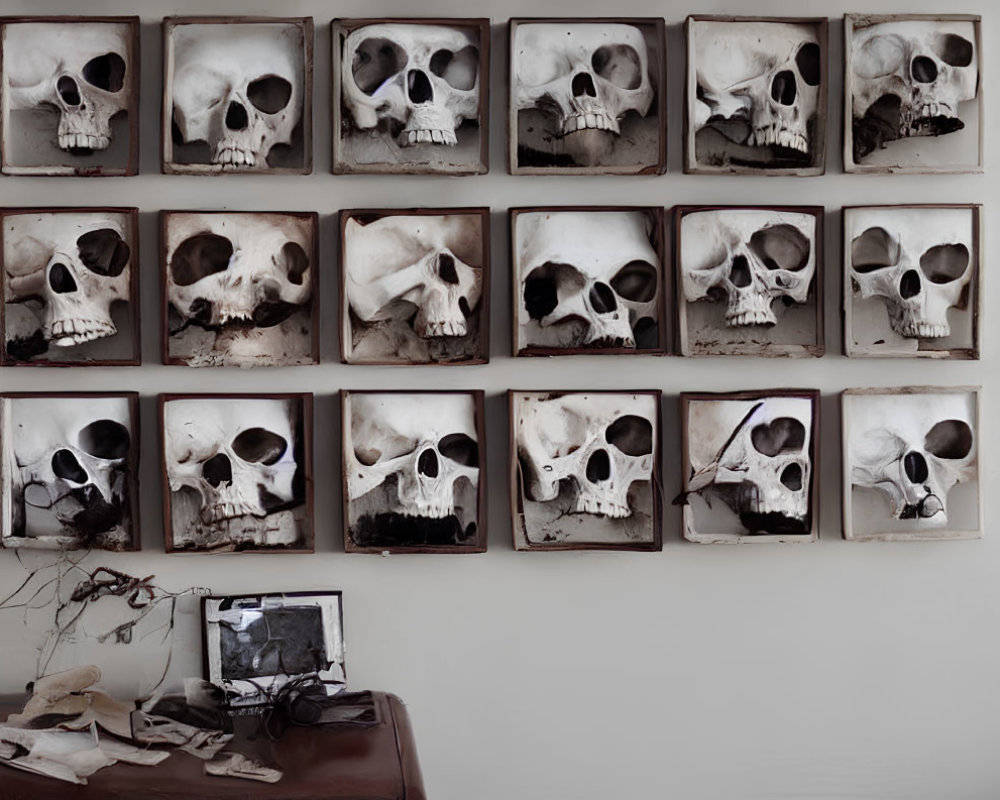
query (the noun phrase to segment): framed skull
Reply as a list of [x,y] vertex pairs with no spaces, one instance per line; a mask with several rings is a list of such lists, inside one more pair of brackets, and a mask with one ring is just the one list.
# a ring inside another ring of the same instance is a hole
[[486,551],[484,395],[482,391],[342,391],[345,551],[350,552],[470,553]]
[[665,25],[663,19],[641,18],[512,19],[509,23],[510,91],[508,124],[509,170],[512,174],[662,174],[666,168]]
[[674,208],[677,338],[682,355],[822,356],[825,352],[823,307],[823,207],[810,206],[757,207],[751,206],[679,206]]
[[663,209],[646,207],[539,207],[510,209],[511,249],[513,263],[514,353],[519,356],[587,354],[665,353],[667,347],[666,288],[663,278],[664,251]]
[[905,205],[848,207],[843,209],[844,247],[845,351],[848,356],[889,356],[970,359],[979,358],[980,315],[981,207],[977,205]]
[[139,550],[140,544],[137,509],[139,453],[138,397],[137,393],[10,393],[0,396],[0,428],[3,457],[0,473],[2,484],[2,545],[9,548]]
[[209,174],[232,173],[309,174],[312,170],[312,70],[313,22],[311,17],[172,17],[163,19],[164,89],[162,124],[162,170],[166,173]]
[[139,17],[101,17],[35,16],[0,18],[0,100],[2,125],[0,129],[0,168],[7,175],[114,176],[136,175],[138,166],[139,72]]
[[842,394],[843,436],[843,530],[845,539],[897,541],[937,539],[980,538],[984,531],[982,500],[979,477],[980,387],[907,387],[903,388],[849,389]]
[[817,539],[818,493],[817,467],[819,392],[815,390],[780,389],[731,393],[681,393],[683,491],[675,503],[682,504],[684,538],[697,543],[797,542]]
[[5,299],[0,311],[0,326],[3,330],[0,364],[50,366],[132,366],[140,364],[137,208],[40,209],[0,208],[0,263]]
[[901,14],[895,15],[849,14],[845,16],[845,66],[844,164],[845,172],[904,173],[950,173],[981,172],[983,167],[982,70],[981,18],[977,15],[957,14]]
[[333,67],[333,173],[412,173],[481,174],[488,172],[489,106],[488,102],[490,26],[489,19],[455,19],[415,18],[407,19],[336,19],[332,21]]
[[313,552],[312,405],[312,394],[236,394],[230,395],[168,394],[159,396],[162,449],[164,457],[164,522],[167,552]]
[[509,393],[511,428],[511,501],[514,547],[519,550],[598,549],[661,550],[662,505],[660,471],[661,430],[659,390],[630,392],[612,391],[565,392],[513,391]]
[[688,48],[685,109],[684,172],[785,175],[820,175],[825,171],[827,106],[828,20],[824,18],[728,17],[689,15],[686,26]]
[[163,361],[169,365],[250,367],[305,365],[319,362],[317,213],[299,213],[165,211],[161,212],[162,242],[161,267],[163,286]]

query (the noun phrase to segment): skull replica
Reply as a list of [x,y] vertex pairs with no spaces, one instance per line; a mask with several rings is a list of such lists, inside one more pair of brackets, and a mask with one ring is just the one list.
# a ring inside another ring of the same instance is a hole
[[259,213],[200,213],[172,212],[166,218],[167,295],[173,313],[169,352],[192,366],[266,366],[314,363],[311,310],[313,273],[311,264],[315,223],[311,216]]
[[522,316],[517,325],[518,348],[603,349],[609,348],[654,349],[659,346],[659,290],[660,258],[650,239],[656,236],[651,217],[642,211],[570,211],[561,212],[526,212],[517,214],[515,232],[517,306]]
[[979,79],[974,26],[970,21],[924,20],[899,20],[885,22],[854,30],[851,51],[854,159],[860,160],[889,141],[916,136],[937,136],[965,128],[959,116],[960,104],[976,98]]
[[167,477],[171,493],[170,510],[173,545],[178,548],[219,548],[290,547],[302,544],[303,534],[292,509],[304,504],[303,491],[297,487],[296,476],[302,456],[296,430],[298,413],[291,398],[215,398],[169,399],[164,406],[165,455]]
[[648,113],[656,91],[650,77],[650,66],[645,37],[640,29],[632,25],[609,23],[525,23],[517,25],[513,46],[515,82],[513,103],[517,110],[537,109],[554,119],[553,135],[562,141],[564,150],[579,165],[590,166],[600,163],[621,134],[621,120],[630,112],[644,118]]
[[750,209],[723,209],[688,213],[682,217],[681,240],[682,281],[687,302],[704,300],[726,302],[725,321],[729,327],[778,324],[772,305],[779,297],[789,303],[806,303],[816,270],[816,256],[813,245],[816,219],[812,214]]
[[480,114],[479,40],[470,30],[429,24],[389,24],[366,25],[351,32],[343,44],[341,75],[343,100],[358,130],[372,131],[381,124],[402,148],[436,144],[453,146],[458,144],[457,131],[465,120],[477,120]]
[[967,209],[865,209],[863,219],[868,227],[854,236],[851,243],[851,279],[854,295],[863,298],[880,297],[885,304],[892,329],[904,337],[917,338],[941,338],[950,335],[948,308],[966,306],[968,287],[972,278],[972,230],[971,217]]
[[229,169],[268,169],[272,147],[292,145],[294,131],[302,120],[304,104],[304,36],[301,27],[292,24],[246,23],[184,24],[175,26],[171,32],[173,63],[171,86],[175,145],[206,141],[211,153],[211,163]]

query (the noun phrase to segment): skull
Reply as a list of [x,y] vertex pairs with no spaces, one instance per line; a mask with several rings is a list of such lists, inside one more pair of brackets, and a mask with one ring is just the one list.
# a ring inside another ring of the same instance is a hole
[[659,336],[658,319],[660,259],[651,241],[658,237],[649,215],[641,211],[568,211],[560,212],[522,212],[516,216],[515,245],[520,310],[527,318],[518,325],[519,350],[528,347],[583,348],[657,348]]
[[429,24],[392,24],[365,25],[351,32],[344,43],[341,73],[343,100],[359,129],[371,130],[384,121],[403,148],[423,144],[457,145],[457,130],[464,120],[476,120],[479,114],[479,38],[468,30]]
[[689,302],[704,300],[728,302],[725,317],[727,326],[775,325],[778,321],[771,305],[777,297],[796,303],[805,303],[817,268],[813,242],[815,235],[815,218],[812,214],[755,209],[724,209],[688,213],[682,217],[681,238],[682,277],[685,299]]
[[130,53],[128,23],[87,22],[62,23],[46,22],[29,22],[6,25],[3,43],[4,68],[11,95],[10,106],[12,110],[41,108],[57,110],[59,117],[57,133],[59,148],[74,154],[85,155],[109,148],[112,137],[111,119],[121,112],[127,111],[131,78],[128,74]]
[[200,24],[181,24],[172,29],[174,69],[172,80],[173,121],[183,143],[206,141],[211,151],[211,163],[230,168],[268,168],[268,156],[274,146],[291,144],[294,130],[302,119],[304,102],[304,43],[302,30],[296,25],[251,23],[243,24]]

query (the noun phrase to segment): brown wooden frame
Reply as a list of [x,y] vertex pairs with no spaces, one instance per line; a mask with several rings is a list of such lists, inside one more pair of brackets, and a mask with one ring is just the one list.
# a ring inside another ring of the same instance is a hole
[[[168,239],[167,234],[170,218],[175,215],[190,214],[202,216],[279,215],[308,220],[311,226],[311,237],[310,260],[312,289],[308,305],[310,315],[312,364],[320,363],[320,275],[321,269],[318,246],[319,234],[319,216],[317,212],[210,210],[171,209],[159,211],[159,264],[160,268],[161,358],[163,364],[189,366],[187,360],[178,356],[171,356],[170,349],[168,278]],[[267,365],[276,367],[285,365]]]
[[5,308],[6,303],[0,303],[0,367],[14,366],[47,367],[124,366],[137,366],[141,365],[140,316],[140,274],[141,270],[138,228],[138,209],[134,207],[80,207],[18,208],[0,208],[0,281],[6,286],[6,271],[4,263],[4,222],[8,216],[24,215],[71,214],[121,214],[127,218],[128,243],[131,247],[129,287],[130,295],[128,299],[131,324],[128,334],[132,341],[132,355],[129,359],[115,360],[102,359],[89,361],[65,360],[54,359],[22,361],[12,357],[7,350]]
[[[825,354],[824,291],[825,274],[824,221],[825,210],[823,206],[686,205],[685,205],[673,207],[673,267],[675,307],[674,319],[675,323],[674,334],[679,353],[684,356],[728,356],[733,355],[767,357],[821,357]],[[693,212],[742,210],[811,214],[815,220],[815,228],[813,241],[815,268],[810,294],[815,314],[815,337],[813,343],[791,344],[724,344],[720,342],[701,344],[689,341],[687,326],[687,304],[683,288],[683,275],[681,267],[681,225],[684,216]]]
[[[314,25],[312,17],[227,16],[209,15],[205,16],[180,16],[164,17],[162,24],[162,64],[161,143],[160,151],[161,173],[168,174],[228,175],[237,174],[260,175],[310,175],[313,168],[313,119],[312,108]],[[301,119],[303,155],[301,167],[247,167],[233,168],[211,163],[180,164],[173,161],[172,122],[172,91],[173,63],[172,30],[181,25],[215,25],[220,24],[268,24],[300,27],[303,38],[303,106]]]
[[[341,442],[342,488],[342,516],[344,547],[346,553],[359,553],[380,554],[403,553],[453,554],[484,553],[487,549],[487,466],[484,392],[480,390],[354,390],[342,389],[339,394],[342,429]],[[350,501],[347,477],[348,468],[345,447],[347,439],[342,432],[350,430],[349,407],[348,401],[351,395],[467,395],[473,399],[479,458],[479,479],[477,487],[477,530],[474,543],[459,545],[429,545],[370,547],[360,547],[353,542],[350,529]]]
[[[684,174],[730,174],[772,176],[814,176],[824,174],[826,169],[828,126],[828,105],[830,76],[829,63],[829,22],[827,17],[796,17],[705,15],[696,14],[686,17],[684,29],[687,53],[686,62],[683,116],[684,139],[683,170]],[[821,55],[822,72],[820,81],[817,105],[817,118],[815,142],[816,150],[809,166],[776,168],[770,167],[755,168],[729,164],[717,167],[698,164],[695,151],[695,131],[690,128],[693,121],[691,111],[695,95],[696,84],[695,53],[692,44],[692,24],[700,22],[744,23],[773,22],[816,26]]]
[[[518,390],[507,391],[509,420],[509,483],[513,546],[516,551],[605,550],[618,551],[662,551],[662,504],[662,391],[657,389],[651,390]],[[644,542],[611,544],[594,542],[534,544],[530,543],[524,530],[523,499],[517,450],[517,429],[515,409],[515,400],[519,395],[547,394],[558,397],[576,394],[599,395],[642,395],[654,397],[656,405],[656,421],[651,484],[653,529],[651,542]]]
[[[675,503],[682,505],[682,531],[686,540],[701,544],[792,543],[815,541],[818,537],[820,514],[820,461],[819,457],[820,435],[820,391],[809,389],[782,389],[730,392],[711,392],[707,393],[683,392],[679,395],[681,418],[681,449],[682,493]],[[692,510],[686,499],[688,495],[696,493],[689,489],[689,482],[692,477],[692,469],[690,457],[690,404],[694,401],[742,401],[765,400],[772,398],[796,398],[809,400],[812,408],[812,422],[809,441],[810,474],[809,501],[810,526],[808,533],[796,534],[759,534],[743,533],[727,538],[716,538],[727,534],[699,534],[695,531]],[[705,538],[691,538],[698,535]]]
[[[507,147],[507,170],[510,175],[663,175],[667,170],[667,141],[670,128],[667,111],[667,57],[665,23],[663,18],[637,17],[516,17],[509,20],[507,26],[507,82],[507,114],[506,125]],[[657,160],[649,165],[546,167],[522,167],[518,165],[517,148],[517,111],[513,103],[516,80],[513,46],[515,30],[518,25],[538,23],[609,24],[626,24],[641,28],[652,27],[658,51],[657,55],[658,67],[656,74],[657,84],[655,102],[657,125],[659,135]]]
[[4,118],[0,128],[0,173],[11,175],[24,175],[104,177],[132,176],[138,174],[139,162],[140,74],[140,18],[136,16],[80,16],[30,15],[0,17],[0,69],[2,69],[3,57],[2,49],[3,33],[7,25],[21,23],[101,23],[124,24],[128,26],[128,69],[130,77],[128,83],[128,157],[124,167],[107,167],[100,165],[76,166],[20,166],[7,164],[6,132],[8,123],[6,112],[7,99],[3,96],[5,79],[0,81],[0,114]]
[[[491,272],[490,268],[491,250],[490,244],[491,212],[490,207],[471,207],[390,209],[342,209],[338,216],[340,271],[338,313],[338,328],[341,346],[341,364],[425,366],[459,366],[489,363]],[[347,259],[345,230],[348,220],[368,216],[378,219],[395,216],[441,216],[445,215],[475,215],[480,217],[482,236],[482,293],[479,306],[479,355],[460,360],[450,361],[409,362],[388,360],[374,361],[350,360],[348,350],[349,341],[345,335],[345,323],[349,320],[347,289]]]
[[[421,17],[387,17],[383,18],[334,18],[331,23],[332,70],[331,89],[332,124],[331,135],[332,156],[331,169],[333,174],[424,174],[469,175],[486,174],[489,170],[489,112],[491,21],[487,18]],[[479,36],[479,163],[444,167],[418,163],[391,164],[384,162],[376,162],[359,165],[349,163],[341,157],[341,135],[345,110],[342,99],[341,50],[342,40],[356,29],[375,24],[435,25],[456,28],[475,28]]]
[[[130,437],[127,478],[128,483],[130,540],[128,546],[121,548],[123,552],[132,552],[141,550],[140,504],[139,484],[141,427],[139,394],[135,392],[5,392],[0,395],[0,409],[4,408],[5,401],[24,399],[123,399],[127,400],[131,426],[129,431]],[[0,491],[4,495],[0,512],[6,515],[12,512],[11,506],[12,500],[7,494],[6,478]],[[0,419],[0,439],[7,435],[7,416],[5,412]],[[4,457],[0,463],[0,474],[5,473],[9,467],[9,461]],[[2,533],[0,530],[0,549],[4,548]],[[69,537],[53,537],[46,538],[55,539],[68,539]],[[4,528],[7,524],[6,518],[3,523]],[[3,441],[3,446],[7,447],[7,442]]]
[[[219,553],[259,554],[302,554],[315,552],[314,482],[313,459],[313,394],[306,392],[292,393],[162,393],[157,396],[157,422],[160,456],[160,464],[165,552],[201,555],[213,555]],[[178,548],[174,547],[171,508],[171,493],[166,463],[165,404],[175,400],[291,400],[300,402],[302,434],[302,466],[305,497],[303,501],[304,516],[301,526],[301,530],[304,547],[264,547],[233,550],[208,550],[193,548]]]
[[[667,313],[668,305],[668,295],[673,288],[668,273],[664,208],[657,206],[594,206],[572,205],[568,206],[548,206],[514,207],[508,209],[508,237],[510,256],[510,271],[512,306],[512,355],[517,356],[610,355],[667,355],[671,331]],[[518,254],[516,248],[516,222],[519,214],[543,212],[642,212],[652,216],[653,228],[650,241],[660,260],[660,296],[658,304],[658,334],[660,345],[655,348],[558,348],[530,346],[519,349],[519,320],[521,305],[519,278]]]

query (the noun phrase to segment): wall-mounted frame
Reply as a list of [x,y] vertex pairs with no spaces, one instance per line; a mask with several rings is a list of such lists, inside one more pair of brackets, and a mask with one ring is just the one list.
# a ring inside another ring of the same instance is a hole
[[660,550],[662,546],[662,505],[660,469],[661,438],[660,390],[636,391],[512,391],[508,393],[510,416],[510,480],[513,539],[516,550],[602,549],[607,550]]
[[202,17],[167,17],[163,22],[162,172],[173,174],[309,174],[312,170],[312,121],[313,21],[311,17],[206,16]]
[[139,402],[137,393],[6,393],[0,396],[0,439],[3,448],[0,481],[2,485],[2,546],[10,548],[138,550],[140,546],[138,505],[139,435]]
[[949,359],[979,359],[982,258],[981,205],[852,206],[843,208],[843,285],[846,356],[886,356]]
[[12,175],[107,176],[130,176],[138,173],[139,87],[139,16],[32,16],[0,18],[0,118],[0,171]]
[[508,115],[508,169],[511,174],[662,174],[666,168],[666,65],[665,24],[663,18],[513,18],[508,25],[509,82]]
[[310,553],[314,544],[312,438],[313,405],[311,393],[280,394],[160,394],[158,403],[162,466],[164,527],[167,552],[193,552]]
[[352,364],[431,364],[448,365],[481,364],[489,361],[490,215],[489,207],[461,208],[344,210],[340,212],[341,274],[339,306],[342,362]]
[[482,18],[374,18],[332,20],[332,47],[333,173],[356,173],[484,175],[488,170],[489,132],[490,20]]
[[0,278],[3,284],[4,302],[0,309],[0,363],[4,366],[135,366],[141,362],[140,337],[138,210],[134,208],[0,208]]
[[842,393],[843,513],[843,535],[848,540],[912,541],[916,540],[981,538],[984,534],[983,503],[979,466],[981,395],[980,387],[921,387],[850,389]]
[[484,399],[483,391],[341,391],[343,446],[343,503],[345,551],[350,552],[379,553],[475,553],[486,551],[486,475]]
[[683,491],[677,502],[682,504],[684,538],[699,543],[814,542],[818,531],[819,480],[818,475],[819,390],[777,389],[728,393],[681,393]]
[[314,364],[319,362],[319,308],[318,215],[314,212],[237,212],[161,211],[161,270],[162,362],[192,366],[268,367]]
[[727,355],[818,357],[825,353],[824,329],[823,206],[678,206],[674,208],[674,257],[677,341],[682,356]]
[[684,173],[815,176],[825,172],[828,81],[828,18],[691,16],[686,21],[687,63],[685,98]]
[[846,14],[844,21],[845,40],[844,121],[844,172],[863,173],[973,173],[983,171],[984,118],[982,100],[983,72],[981,18],[975,14]]

